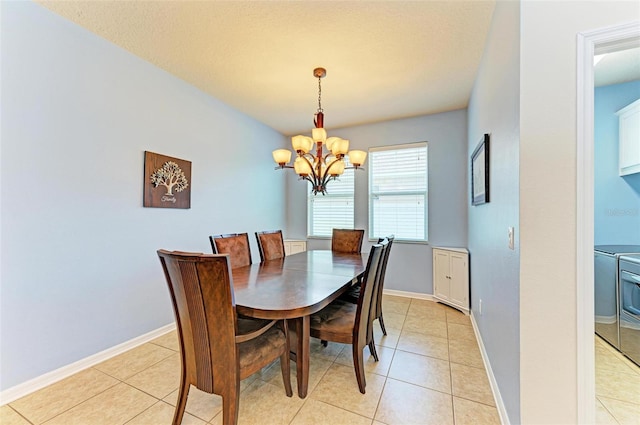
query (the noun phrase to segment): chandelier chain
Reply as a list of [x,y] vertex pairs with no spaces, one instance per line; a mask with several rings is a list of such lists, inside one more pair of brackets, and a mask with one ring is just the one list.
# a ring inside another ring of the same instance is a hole
[[317,112],[323,112],[323,109],[321,105],[321,77],[318,77],[318,108]]

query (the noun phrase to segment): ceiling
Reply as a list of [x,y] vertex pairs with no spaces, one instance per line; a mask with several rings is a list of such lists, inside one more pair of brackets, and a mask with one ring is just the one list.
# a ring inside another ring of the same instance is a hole
[[[595,86],[602,86],[632,81],[636,80],[640,80],[640,47],[632,47],[622,50],[616,51],[602,55],[600,59],[594,67],[594,80]],[[640,46],[640,40],[636,40],[634,46]]]
[[[55,1],[37,0],[44,6],[286,135],[309,133],[318,103],[318,81],[312,74],[315,67],[327,68],[327,76],[322,81],[322,103],[326,129],[336,128],[466,108],[482,55],[496,0],[400,1],[251,1],[191,0],[151,1],[109,0]],[[628,80],[630,69],[634,79],[640,78],[640,57],[637,52],[618,60],[615,53],[608,54],[596,67],[596,86]],[[622,75],[618,63],[625,63]]]
[[460,109],[467,106],[485,43],[495,1],[133,1],[41,1],[42,5],[191,84],[286,135],[310,132],[318,102],[318,80],[312,75],[315,67],[327,68],[327,76],[322,81],[322,104],[325,114],[325,126],[330,133],[333,128]]

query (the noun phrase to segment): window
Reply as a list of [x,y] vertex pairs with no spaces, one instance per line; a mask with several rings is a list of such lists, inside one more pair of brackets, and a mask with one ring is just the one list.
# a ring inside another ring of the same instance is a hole
[[369,149],[369,238],[376,238],[394,233],[396,240],[415,241],[427,241],[428,235],[428,176],[427,143],[416,143],[390,147]]
[[[308,207],[308,236],[331,237],[333,228],[354,228],[354,169],[347,169],[338,179],[330,181],[327,185],[327,192],[324,196],[320,194],[314,196],[311,192],[309,182]],[[345,165],[349,166],[348,158],[345,156]]]

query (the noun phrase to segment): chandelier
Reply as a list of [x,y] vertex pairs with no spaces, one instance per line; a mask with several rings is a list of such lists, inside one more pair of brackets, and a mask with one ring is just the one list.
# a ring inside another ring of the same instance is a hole
[[[292,146],[297,155],[293,165],[287,165],[291,159],[292,152],[286,149],[280,149],[273,151],[273,159],[278,165],[276,169],[292,168],[299,176],[301,180],[306,180],[312,184],[312,191],[315,196],[319,193],[326,194],[326,186],[328,182],[342,175],[345,169],[358,169],[364,163],[367,153],[360,150],[349,151],[349,141],[338,137],[328,137],[323,122],[324,116],[321,104],[321,79],[326,76],[326,70],[322,68],[315,68],[313,74],[318,80],[318,108],[314,116],[315,128],[312,129],[312,137],[300,135],[292,137]],[[351,166],[345,166],[345,155],[347,155]],[[315,144],[315,155],[311,152]],[[327,150],[326,155],[324,151],[325,145]]]

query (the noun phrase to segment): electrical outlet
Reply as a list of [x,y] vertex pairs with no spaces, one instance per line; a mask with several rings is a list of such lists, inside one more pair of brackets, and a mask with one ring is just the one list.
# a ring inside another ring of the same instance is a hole
[[482,299],[480,299],[479,302],[479,315],[482,315]]
[[508,227],[509,248],[509,249],[513,250],[515,249],[514,236],[514,227]]

